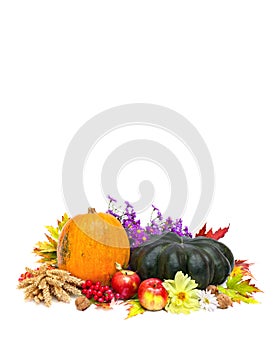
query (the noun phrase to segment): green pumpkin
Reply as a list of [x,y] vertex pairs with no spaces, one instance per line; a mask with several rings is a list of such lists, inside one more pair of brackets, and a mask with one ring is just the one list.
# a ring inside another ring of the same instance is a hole
[[137,272],[142,280],[153,277],[164,279],[174,279],[176,272],[181,271],[189,276],[196,281],[199,289],[205,289],[209,284],[217,285],[222,284],[227,278],[234,266],[234,258],[230,249],[222,243],[213,239],[204,237],[188,238],[179,236],[175,233],[170,232],[160,237],[158,235],[151,240],[136,248],[132,249],[130,260],[130,269]]

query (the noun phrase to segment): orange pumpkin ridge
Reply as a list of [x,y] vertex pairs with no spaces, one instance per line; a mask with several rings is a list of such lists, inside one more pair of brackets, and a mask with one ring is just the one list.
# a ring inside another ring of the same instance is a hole
[[68,271],[75,276],[85,280],[90,279],[94,282],[99,281],[106,284],[110,282],[111,277],[116,271],[115,262],[127,267],[130,256],[130,243],[126,231],[119,221],[115,217],[110,214],[104,213],[96,213],[95,209],[89,208],[88,213],[75,216],[67,222],[62,231],[58,241],[57,255],[58,267]]

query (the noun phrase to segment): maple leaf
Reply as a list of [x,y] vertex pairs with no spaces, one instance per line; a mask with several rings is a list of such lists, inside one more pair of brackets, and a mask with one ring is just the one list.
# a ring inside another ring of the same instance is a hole
[[126,319],[133,317],[137,315],[142,314],[146,311],[140,304],[138,299],[130,299],[129,301],[128,299],[127,305],[129,305],[128,311],[128,315],[127,315]]
[[195,236],[205,236],[206,232],[206,228],[207,224],[205,223],[204,225]]
[[230,275],[233,276],[240,274],[241,274],[244,276],[248,276],[252,278],[254,278],[250,270],[250,266],[254,264],[252,263],[248,263],[247,260],[235,260],[234,268],[233,269]]
[[69,217],[67,213],[65,213],[62,217],[61,221],[57,220],[58,227],[49,226],[45,226],[46,230],[47,229],[49,234],[44,233],[47,239],[48,240],[41,242],[37,242],[33,250],[33,253],[41,257],[37,262],[42,263],[47,263],[51,265],[55,265],[57,262],[57,247],[59,236],[65,224],[69,219]]
[[66,222],[70,219],[67,213],[64,213],[63,217],[62,215],[62,219],[61,221],[57,220],[58,226],[58,230],[61,231]]
[[220,228],[216,231],[214,233],[211,227],[207,233],[206,230],[206,222],[204,225],[195,236],[195,237],[202,236],[207,238],[211,238],[217,240],[218,240],[221,238],[223,238],[228,231],[230,226],[230,223],[228,227],[222,228]]
[[113,308],[110,303],[94,303],[94,304],[97,308],[101,308],[107,310],[111,309]]
[[241,273],[239,273],[235,275],[229,275],[229,276],[226,282],[226,287],[220,286],[218,286],[218,290],[222,293],[223,293],[229,296],[232,300],[232,301],[240,303],[242,300],[242,302],[254,304],[259,302],[253,297],[253,293],[259,292],[263,292],[260,289],[253,284],[249,283],[251,282],[251,278],[245,279],[245,276]]

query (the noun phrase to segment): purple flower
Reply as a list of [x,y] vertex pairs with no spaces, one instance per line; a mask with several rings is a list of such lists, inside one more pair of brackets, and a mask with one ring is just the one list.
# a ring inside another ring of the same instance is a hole
[[141,221],[137,217],[136,211],[131,203],[125,200],[125,209],[114,207],[117,200],[108,195],[109,203],[109,207],[107,213],[113,215],[120,221],[122,225],[125,229],[129,238],[131,248],[137,247],[151,238],[151,236],[158,235],[168,232],[173,232],[180,236],[184,236],[192,238],[192,235],[189,231],[187,226],[183,226],[183,222],[181,218],[173,220],[171,217],[164,219],[159,209],[154,205],[152,205],[153,211],[152,211],[149,223],[144,227],[141,225]]
[[152,204],[153,211],[151,217],[152,217],[155,212],[157,216],[156,215],[156,219],[161,220],[163,219],[162,215],[160,211],[156,206]]
[[115,203],[118,201],[109,195],[107,197],[110,201],[111,202],[115,202]]

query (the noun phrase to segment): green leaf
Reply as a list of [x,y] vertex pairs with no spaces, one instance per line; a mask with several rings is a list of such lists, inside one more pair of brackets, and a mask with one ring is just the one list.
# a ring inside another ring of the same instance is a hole
[[128,299],[127,305],[131,305],[130,306],[128,310],[128,314],[126,318],[127,319],[133,317],[137,315],[142,314],[146,311],[140,304],[138,299],[130,299],[129,301]]
[[122,269],[122,268],[121,264],[120,264],[116,262],[115,263],[115,267],[117,271],[123,270]]
[[260,292],[260,290],[254,285],[250,284],[251,280],[252,279],[243,280],[243,274],[239,274],[228,278],[226,284],[227,288],[236,290],[238,292],[243,295],[247,295],[256,292]]
[[263,292],[253,284],[250,283],[252,279],[245,279],[243,273],[239,273],[239,274],[229,276],[226,282],[226,287],[220,286],[218,286],[218,290],[222,293],[223,293],[229,296],[232,300],[232,301],[240,303],[241,301],[247,303],[255,304],[259,302],[253,298],[253,293],[259,292]]
[[[45,235],[47,238],[49,242],[49,246],[50,245],[54,247],[58,247],[57,246],[58,239],[55,239],[46,234]],[[47,243],[46,241],[45,243]]]
[[47,239],[47,241],[41,242],[37,242],[33,250],[33,253],[41,257],[41,259],[37,262],[43,263],[56,264],[57,262],[57,250],[58,240],[61,232],[64,226],[69,219],[69,216],[65,213],[62,217],[61,221],[57,220],[58,225],[57,227],[49,226],[45,226],[45,227],[50,235],[45,233],[45,235]]
[[62,221],[59,221],[58,219],[58,227],[59,231],[61,231],[63,227],[69,219],[69,217],[67,213],[64,213],[63,217],[62,215]]
[[59,236],[59,230],[58,226],[57,228],[55,228],[52,226],[45,226],[45,227],[51,235],[53,238],[57,240]]

